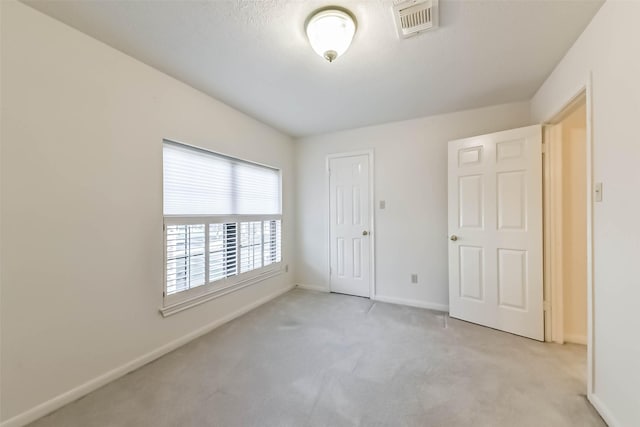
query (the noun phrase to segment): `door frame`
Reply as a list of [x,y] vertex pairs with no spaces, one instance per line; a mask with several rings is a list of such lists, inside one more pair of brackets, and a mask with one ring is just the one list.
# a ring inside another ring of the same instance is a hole
[[329,292],[332,292],[331,287],[332,278],[331,271],[331,223],[330,200],[331,195],[330,180],[330,161],[333,159],[360,156],[365,155],[368,157],[369,169],[368,186],[369,184],[369,214],[370,228],[369,232],[370,250],[370,291],[369,299],[375,299],[376,282],[375,271],[375,242],[376,238],[375,227],[375,214],[374,167],[374,149],[363,150],[328,154],[326,157],[325,174],[326,172],[326,204],[327,219],[326,223],[327,239],[327,273],[329,280],[328,286]]
[[[594,390],[594,379],[595,375],[594,354],[595,331],[594,324],[594,273],[593,254],[594,250],[593,233],[593,215],[594,207],[593,202],[594,180],[593,175],[594,171],[593,158],[593,127],[592,110],[593,106],[592,81],[591,74],[578,89],[558,110],[542,123],[543,126],[556,124],[564,117],[565,113],[584,98],[586,106],[586,182],[587,189],[586,194],[586,233],[587,255],[587,397],[591,401]],[[545,283],[545,295],[554,295],[553,282]],[[547,338],[547,328],[545,324],[545,341],[551,341],[552,337]],[[549,307],[551,319],[553,318],[552,305]],[[547,273],[545,268],[545,279]],[[545,312],[545,320],[547,317]]]
[[560,123],[543,125],[543,204],[544,280],[545,310],[544,314],[545,342],[564,343],[563,291],[564,287],[563,278],[564,267],[562,262],[563,244],[562,234],[563,220],[562,187],[563,180],[562,167],[563,148]]

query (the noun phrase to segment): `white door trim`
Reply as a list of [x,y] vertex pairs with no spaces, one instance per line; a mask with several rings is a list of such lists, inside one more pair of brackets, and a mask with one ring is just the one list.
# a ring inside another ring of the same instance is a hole
[[376,278],[375,273],[375,243],[376,239],[375,226],[375,203],[374,178],[375,174],[374,165],[374,149],[338,153],[333,153],[326,156],[326,163],[325,167],[326,179],[326,202],[327,218],[326,222],[327,260],[327,274],[329,279],[328,288],[331,293],[331,244],[330,237],[331,231],[330,194],[330,162],[332,159],[367,155],[369,163],[369,184],[370,224],[370,293],[369,298],[373,300],[376,296],[375,291],[375,282]]
[[543,190],[544,194],[543,209],[544,224],[543,228],[544,238],[544,285],[545,307],[545,341],[564,344],[563,275],[563,265],[562,261],[563,245],[562,231],[563,227],[562,152],[562,124],[559,124],[544,126],[543,140],[544,148],[544,159],[543,163],[544,173],[544,178]]
[[554,114],[549,117],[545,124],[553,124],[562,114],[567,109],[582,96],[586,96],[586,166],[587,204],[586,208],[587,212],[587,322],[587,398],[598,408],[597,402],[593,403],[595,370],[594,359],[594,345],[595,339],[594,320],[595,316],[594,309],[594,275],[593,252],[594,248],[593,235],[593,193],[594,187],[593,180],[593,125],[592,110],[593,106],[592,79],[591,72],[587,78],[570,99],[559,108]]

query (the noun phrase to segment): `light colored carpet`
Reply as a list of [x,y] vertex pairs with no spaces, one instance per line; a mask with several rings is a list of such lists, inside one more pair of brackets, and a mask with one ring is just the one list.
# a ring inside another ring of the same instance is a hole
[[545,344],[445,317],[442,313],[375,302],[358,297],[294,290],[38,421],[32,426],[136,426],[474,426],[546,426],[601,426],[605,425],[585,399],[586,351],[584,346]]

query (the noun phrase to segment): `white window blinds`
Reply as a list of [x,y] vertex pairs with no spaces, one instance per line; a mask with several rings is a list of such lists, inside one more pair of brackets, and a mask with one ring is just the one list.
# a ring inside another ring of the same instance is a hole
[[164,141],[163,152],[164,215],[230,215],[281,214],[280,183],[280,172],[275,169],[235,159],[175,143]]

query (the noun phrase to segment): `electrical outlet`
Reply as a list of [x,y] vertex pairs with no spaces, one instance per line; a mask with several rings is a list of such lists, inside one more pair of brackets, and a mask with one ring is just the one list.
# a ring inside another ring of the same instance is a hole
[[416,274],[411,274],[411,283],[416,284],[418,283],[418,275]]
[[385,209],[386,207],[386,201],[384,200],[380,200],[379,204],[379,208],[381,209]]

